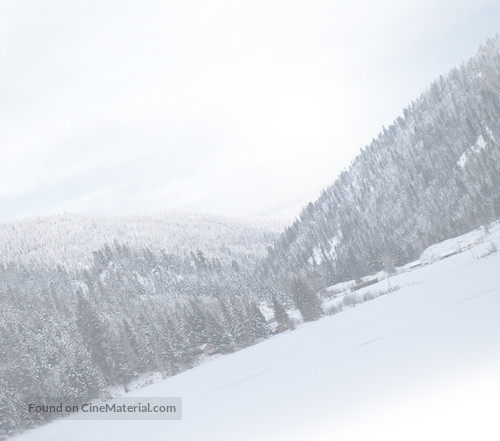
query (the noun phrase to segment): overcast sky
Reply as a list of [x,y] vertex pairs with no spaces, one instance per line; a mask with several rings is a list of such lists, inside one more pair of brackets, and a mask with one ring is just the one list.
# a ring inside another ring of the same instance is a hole
[[99,213],[140,212],[173,208],[245,217],[314,199],[384,126],[388,126],[435,77],[474,54],[480,44],[500,31],[500,2],[483,0],[473,1],[304,1],[282,0],[249,1],[169,0],[157,1],[42,1],[0,0],[0,220],[65,211]]

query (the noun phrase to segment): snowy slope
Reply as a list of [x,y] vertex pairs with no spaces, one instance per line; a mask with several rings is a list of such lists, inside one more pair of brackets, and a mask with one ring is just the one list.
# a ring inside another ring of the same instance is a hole
[[0,223],[0,261],[12,261],[25,264],[41,263],[50,267],[60,265],[70,267],[84,267],[90,263],[93,251],[100,249],[105,243],[112,244],[115,239],[119,242],[135,248],[149,248],[156,251],[164,249],[169,253],[179,255],[200,250],[209,258],[217,258],[224,263],[229,263],[234,259],[240,260],[244,258],[256,259],[265,255],[266,249],[278,235],[264,226],[218,216],[174,211],[168,212],[139,215],[116,215],[112,216],[73,214],[67,213],[53,216],[28,218]]
[[328,287],[321,291],[321,295],[325,300],[323,304],[325,311],[342,308],[345,304],[360,303],[369,298],[377,297],[390,291],[421,283],[450,271],[454,271],[494,252],[500,248],[500,222],[491,223],[487,230],[480,228],[460,236],[455,237],[433,245],[424,250],[418,261],[411,262],[395,270],[391,275],[384,271],[367,276],[362,280],[378,280],[378,282],[353,292],[352,289],[357,285],[354,280],[344,282]]
[[[460,255],[441,261],[450,264],[446,271],[431,271],[427,279],[324,319],[301,326],[297,330],[276,336],[260,344],[217,359],[176,376],[146,387],[134,393],[138,396],[183,396],[183,421],[58,421],[17,437],[15,441],[78,441],[97,440],[148,441],[165,440],[334,440],[500,440],[500,428],[497,423],[500,388],[500,274],[500,252],[471,262],[460,261]],[[430,271],[433,264],[417,271]]]

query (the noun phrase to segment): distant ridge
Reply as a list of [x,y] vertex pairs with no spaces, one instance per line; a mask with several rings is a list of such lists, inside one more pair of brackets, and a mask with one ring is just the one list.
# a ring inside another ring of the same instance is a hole
[[35,217],[0,223],[0,260],[29,264],[40,264],[48,267],[59,265],[70,267],[85,267],[91,262],[92,252],[100,249],[104,244],[116,241],[135,248],[149,248],[154,251],[164,250],[169,253],[181,256],[191,251],[201,250],[208,258],[216,257],[224,263],[234,260],[252,261],[265,255],[266,246],[270,246],[278,234],[262,226],[258,226],[219,216],[205,214],[173,211],[159,213],[128,215],[93,215],[68,213],[43,217]]

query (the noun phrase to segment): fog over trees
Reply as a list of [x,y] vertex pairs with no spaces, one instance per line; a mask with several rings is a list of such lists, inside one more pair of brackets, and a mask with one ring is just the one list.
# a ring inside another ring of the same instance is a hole
[[343,280],[357,279],[381,269],[391,270],[418,257],[425,247],[500,218],[500,36],[488,41],[473,59],[441,77],[403,111],[403,115],[374,139],[322,195],[304,208],[299,219],[279,236],[267,230],[225,223],[208,217],[177,224],[163,217],[131,218],[113,224],[100,218],[71,216],[10,222],[0,225],[0,418],[1,438],[38,423],[20,410],[26,397],[104,397],[111,386],[126,385],[143,373],[160,372],[167,377],[190,368],[200,361],[201,346],[209,343],[221,353],[229,353],[256,343],[272,334],[260,307],[264,301],[274,313],[276,322],[287,327],[294,326],[287,311],[298,309],[306,322],[324,315],[317,293],[320,288]]

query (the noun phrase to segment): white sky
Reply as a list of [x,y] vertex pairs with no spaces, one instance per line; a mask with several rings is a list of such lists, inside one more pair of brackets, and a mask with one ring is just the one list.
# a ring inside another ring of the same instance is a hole
[[77,1],[0,0],[0,220],[65,211],[101,213],[133,212],[174,208],[247,216],[314,199],[384,126],[389,124],[435,77],[474,54],[480,44],[500,30],[500,3],[496,1],[312,1],[275,0],[255,1],[178,0],[149,1],[81,0]]

